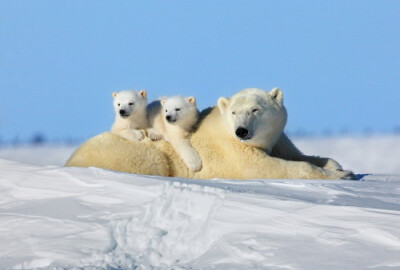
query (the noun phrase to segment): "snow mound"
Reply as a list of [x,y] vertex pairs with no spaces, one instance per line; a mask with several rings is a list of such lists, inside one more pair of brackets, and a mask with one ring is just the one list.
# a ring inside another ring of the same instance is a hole
[[400,267],[400,175],[363,175],[360,181],[285,180],[254,180],[246,181],[224,180],[194,180],[126,174],[94,168],[67,168],[55,166],[35,166],[7,160],[0,160],[0,265],[0,269],[173,269],[383,269]]

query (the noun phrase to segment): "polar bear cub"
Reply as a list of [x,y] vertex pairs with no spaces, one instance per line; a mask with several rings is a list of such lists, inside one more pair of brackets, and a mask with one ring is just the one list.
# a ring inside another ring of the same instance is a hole
[[196,106],[196,102],[194,97],[173,96],[159,101],[155,101],[148,106],[148,120],[151,128],[147,130],[148,136],[151,140],[158,140],[163,139],[169,142],[191,171],[199,171],[202,167],[202,161],[199,155],[190,143],[189,137],[199,119],[199,112]]
[[115,120],[111,128],[111,132],[131,141],[139,141],[145,138],[145,133],[140,129],[144,129],[148,128],[147,114],[146,110],[147,104],[147,92],[144,90],[139,91],[131,90],[125,90],[118,92],[113,92],[112,95],[114,99],[113,103],[115,114]]

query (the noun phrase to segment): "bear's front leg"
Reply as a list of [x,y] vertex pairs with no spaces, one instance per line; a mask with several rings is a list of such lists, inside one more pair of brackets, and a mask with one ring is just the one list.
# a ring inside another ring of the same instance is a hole
[[278,141],[274,147],[272,151],[271,156],[287,160],[294,161],[303,161],[308,162],[314,165],[329,171],[335,172],[339,171],[343,171],[342,166],[336,161],[330,158],[321,157],[315,156],[308,156],[303,154],[293,143],[287,136],[283,133]]
[[247,179],[256,178],[297,179],[353,179],[354,175],[350,172],[341,170],[330,171],[305,161],[291,161],[269,156],[264,152],[253,150],[252,153],[251,158],[247,158],[243,161],[246,165],[246,170],[243,170],[243,178]]
[[326,162],[324,166],[323,167],[324,169],[333,171],[342,170],[343,170],[342,166],[336,161],[330,158],[326,158]]
[[200,171],[202,168],[202,162],[201,158],[197,152],[191,145],[188,139],[180,139],[178,140],[171,141],[171,143],[174,149],[182,159],[189,169],[194,172]]
[[345,171],[341,169],[329,170],[319,167],[311,163],[304,161],[284,161],[279,163],[283,164],[282,165],[287,167],[287,172],[290,177],[288,178],[312,179],[323,179],[330,180],[341,179],[350,180],[355,179],[354,174],[350,171]]
[[300,165],[300,167],[302,167],[301,171],[306,173],[310,175],[317,175],[314,173],[322,173],[324,177],[320,179],[334,180],[337,179],[347,180],[351,180],[355,179],[355,175],[350,171],[346,170],[342,170],[340,166],[340,168],[325,169],[323,166],[322,168],[314,165],[314,164],[306,162],[300,162],[302,161],[298,162],[295,162],[291,164]]
[[326,170],[333,171],[343,170],[342,166],[336,161],[330,158],[321,157],[315,156],[310,156],[303,155],[296,157],[295,161],[305,161],[313,164]]
[[147,129],[147,136],[153,141],[157,141],[163,139],[163,135],[157,130],[153,128],[149,128],[151,129]]
[[145,138],[145,135],[143,131],[141,130],[130,129],[126,129],[124,130],[120,130],[112,132],[115,133],[124,138],[130,141],[134,141],[135,142],[142,140]]

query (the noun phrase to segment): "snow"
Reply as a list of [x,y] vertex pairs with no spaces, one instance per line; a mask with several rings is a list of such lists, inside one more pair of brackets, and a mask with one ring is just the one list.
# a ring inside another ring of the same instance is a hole
[[389,136],[381,138],[354,138],[299,140],[295,142],[305,153],[333,156],[346,166],[359,173],[372,172],[380,174],[363,175],[359,181],[287,180],[195,180],[127,174],[95,168],[67,168],[62,166],[74,148],[50,146],[0,149],[0,269],[231,269],[400,269],[400,169],[398,157],[400,137]]
[[295,144],[305,153],[311,155],[319,155],[333,158],[339,161],[344,167],[352,170],[357,173],[400,173],[400,135],[388,135],[384,136],[350,137],[334,138],[336,137],[329,138],[309,139],[311,138],[297,139],[295,140]]
[[61,166],[65,164],[67,160],[75,150],[78,146],[53,145],[33,146],[26,145],[26,146],[11,147],[11,146],[0,148],[0,159],[4,159],[18,161],[38,165],[57,165]]

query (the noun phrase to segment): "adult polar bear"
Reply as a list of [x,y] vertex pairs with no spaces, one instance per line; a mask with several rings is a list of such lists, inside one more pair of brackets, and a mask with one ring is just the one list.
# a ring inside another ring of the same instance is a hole
[[[154,142],[148,139],[141,142],[130,142],[115,135],[107,132],[90,139],[77,149],[65,166],[87,167],[91,166],[131,173],[205,179],[215,178],[238,179],[272,178],[301,179],[345,179],[353,177],[350,172],[342,171],[340,165],[333,160],[306,156],[302,155],[283,133],[283,128],[286,122],[286,111],[283,105],[282,92],[278,89],[274,89],[269,93],[259,89],[244,89],[230,99],[220,98],[218,102],[218,106],[203,112],[199,126],[190,138],[192,146],[197,150],[203,161],[203,167],[200,172],[191,172],[168,143],[164,141],[158,141]],[[273,155],[281,156],[285,159],[269,156],[269,151]],[[292,160],[307,160],[308,162]]]

